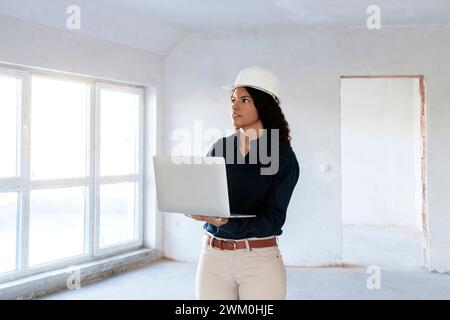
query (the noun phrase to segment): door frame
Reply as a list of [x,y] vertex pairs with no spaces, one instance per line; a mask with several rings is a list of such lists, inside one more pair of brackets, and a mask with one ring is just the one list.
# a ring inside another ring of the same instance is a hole
[[343,79],[362,79],[397,78],[414,78],[419,79],[420,109],[420,122],[421,166],[422,204],[422,210],[421,214],[422,220],[422,249],[424,264],[429,269],[429,240],[428,217],[427,194],[427,119],[426,94],[425,79],[424,75],[343,75],[340,77],[339,96],[340,99],[339,104],[341,111],[341,85]]

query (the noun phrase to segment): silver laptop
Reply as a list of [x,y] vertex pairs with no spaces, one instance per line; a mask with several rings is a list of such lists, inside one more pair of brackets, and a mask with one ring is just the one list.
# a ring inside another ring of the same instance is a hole
[[155,177],[158,207],[160,211],[178,213],[199,215],[230,218],[246,218],[255,217],[256,215],[235,214],[230,213],[229,204],[225,159],[221,157],[172,156],[153,156],[153,161]]

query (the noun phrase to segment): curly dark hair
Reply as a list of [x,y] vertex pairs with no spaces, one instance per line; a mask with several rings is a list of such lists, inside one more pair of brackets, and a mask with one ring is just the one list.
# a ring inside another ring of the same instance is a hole
[[284,114],[281,109],[279,101],[276,101],[273,96],[263,91],[250,87],[244,87],[248,92],[252,98],[260,119],[263,125],[264,129],[279,129],[280,138],[280,142],[281,142],[287,145],[291,148],[291,141],[290,130],[289,125],[285,118]]

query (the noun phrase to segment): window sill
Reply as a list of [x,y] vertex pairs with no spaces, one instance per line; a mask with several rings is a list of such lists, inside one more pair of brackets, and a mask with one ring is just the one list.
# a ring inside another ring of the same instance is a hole
[[[81,281],[80,286],[106,278],[113,275],[131,270],[145,265],[162,257],[161,253],[154,249],[143,248],[140,249],[81,264],[75,266],[79,272]],[[0,300],[11,299],[30,299],[68,289],[67,283],[70,276],[74,277],[72,272],[74,265],[69,268],[65,268],[39,274],[0,284]]]

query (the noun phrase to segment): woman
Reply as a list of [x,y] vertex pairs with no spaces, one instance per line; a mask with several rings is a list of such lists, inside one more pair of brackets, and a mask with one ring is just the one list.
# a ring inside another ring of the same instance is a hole
[[[279,250],[277,237],[281,235],[288,205],[293,191],[299,177],[299,165],[290,144],[290,130],[279,105],[278,81],[275,75],[269,71],[258,67],[251,67],[241,71],[235,81],[231,99],[233,124],[236,130],[235,134],[221,139],[213,145],[207,155],[212,156],[227,156],[226,164],[230,207],[232,213],[257,214],[252,218],[219,218],[195,215],[188,215],[194,219],[207,222],[203,225],[206,232],[204,237],[202,251],[197,271],[196,290],[197,299],[286,299],[286,270]],[[263,163],[258,152],[256,162],[249,161],[249,154],[262,146],[263,138],[272,147],[277,147],[278,165],[276,172],[270,175],[263,175],[261,170],[268,162]],[[271,143],[274,132],[279,139]],[[234,152],[231,157],[234,161],[229,161],[230,152]]]

